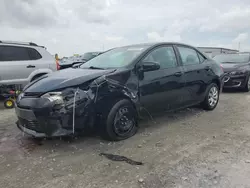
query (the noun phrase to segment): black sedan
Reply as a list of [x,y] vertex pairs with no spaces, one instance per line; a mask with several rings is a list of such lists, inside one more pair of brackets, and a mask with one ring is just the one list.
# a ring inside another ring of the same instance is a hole
[[21,131],[36,137],[49,137],[75,134],[90,128],[95,128],[105,138],[111,140],[120,140],[128,138],[134,135],[138,129],[138,119],[144,114],[152,114],[161,111],[168,111],[187,107],[199,104],[206,110],[212,110],[217,106],[222,82],[223,72],[218,64],[195,48],[188,45],[176,43],[156,43],[154,44],[141,44],[122,47],[112,49],[92,59],[84,64],[78,69],[71,68],[59,71],[42,77],[34,81],[28,85],[17,99],[16,104],[16,112],[18,119],[17,125]]
[[250,89],[250,81],[249,77],[250,73],[250,53],[238,53],[234,54],[224,54],[218,55],[214,57],[214,60],[221,64],[222,67],[225,73],[224,84],[224,88],[237,88],[242,89],[248,92]]

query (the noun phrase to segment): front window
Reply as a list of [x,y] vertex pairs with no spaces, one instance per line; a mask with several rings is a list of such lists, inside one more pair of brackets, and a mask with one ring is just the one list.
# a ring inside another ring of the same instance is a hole
[[90,68],[92,67],[104,69],[113,68],[117,68],[124,67],[132,63],[132,61],[140,55],[146,48],[146,46],[130,46],[128,47],[122,47],[113,49],[102,54],[86,62],[85,64],[81,65],[81,68]]
[[146,58],[142,61],[147,62],[158,62],[160,64],[160,68],[163,69],[168,68],[172,68],[177,66],[177,62],[176,58],[175,53],[172,46],[163,46],[165,47],[161,47],[154,50],[146,56]]
[[248,54],[221,54],[223,55],[218,55],[213,58],[213,59],[219,63],[246,63],[250,61],[250,55]]

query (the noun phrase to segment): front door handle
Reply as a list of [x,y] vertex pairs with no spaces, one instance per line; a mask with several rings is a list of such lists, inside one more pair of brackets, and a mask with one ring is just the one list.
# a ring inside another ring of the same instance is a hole
[[212,68],[210,66],[206,66],[205,69],[207,71],[208,71]]
[[29,65],[25,68],[35,68],[35,66],[33,65]]
[[180,77],[183,73],[181,72],[177,72],[173,75]]

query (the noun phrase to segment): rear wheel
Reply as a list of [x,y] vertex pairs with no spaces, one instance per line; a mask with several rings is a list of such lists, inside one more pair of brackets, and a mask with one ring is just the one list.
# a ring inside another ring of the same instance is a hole
[[101,134],[103,138],[108,140],[115,141],[123,140],[133,136],[137,131],[138,129],[138,121],[137,114],[136,110],[129,100],[125,99],[122,99],[113,105],[108,113],[107,117],[102,120],[101,125]]
[[217,106],[219,99],[219,89],[217,84],[213,83],[208,86],[208,88],[207,93],[205,99],[202,104],[202,107],[206,110],[211,110],[215,109],[216,105]]

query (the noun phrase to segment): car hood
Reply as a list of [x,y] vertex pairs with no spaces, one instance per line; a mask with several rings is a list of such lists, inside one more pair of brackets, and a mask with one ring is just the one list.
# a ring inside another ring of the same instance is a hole
[[97,78],[101,76],[106,75],[110,73],[115,71],[115,69],[102,70],[96,69],[77,69],[69,68],[60,71],[54,72],[43,77],[29,84],[24,90],[24,92],[38,92],[45,93],[51,91],[59,90],[65,88],[79,85]]
[[248,66],[248,63],[239,63],[241,64],[237,63],[221,63],[221,65],[225,72],[228,72],[236,70],[240,68],[244,68],[244,67]]

